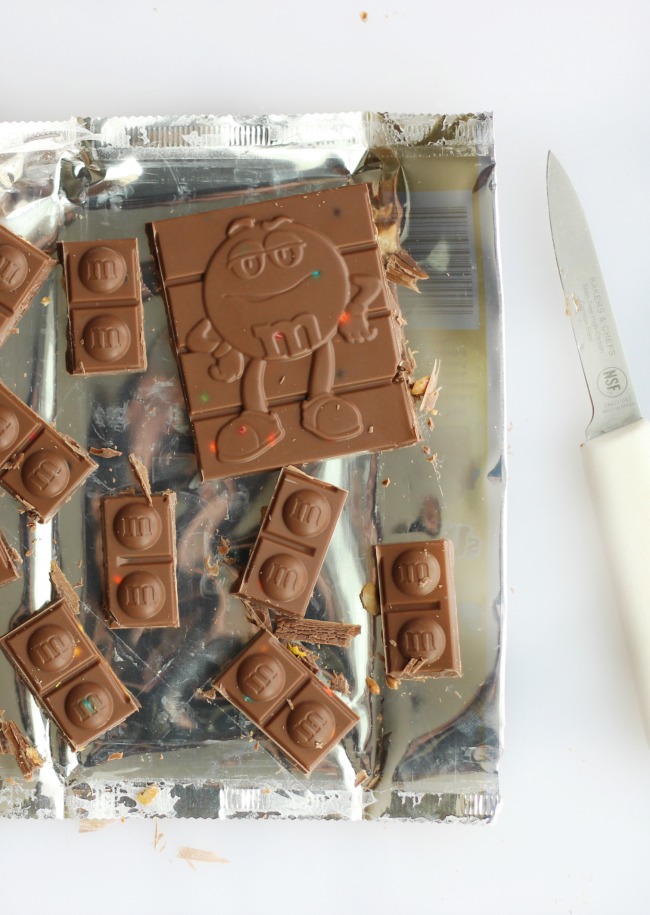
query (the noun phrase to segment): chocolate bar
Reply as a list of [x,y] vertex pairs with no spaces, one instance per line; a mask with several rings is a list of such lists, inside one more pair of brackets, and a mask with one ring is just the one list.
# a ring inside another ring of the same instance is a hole
[[181,377],[192,424],[198,460],[204,479],[218,479],[354,453],[390,449],[417,442],[419,434],[403,368],[402,339],[397,306],[386,282],[366,185],[357,185],[156,222],[149,226],[158,263]]
[[0,382],[0,484],[30,510],[39,522],[49,521],[97,466],[97,465],[77,443],[50,426]]
[[105,374],[144,371],[147,365],[144,341],[140,270],[137,238],[79,242],[64,242],[59,245],[59,255],[63,266],[69,313],[67,365],[70,374]]
[[0,347],[5,342],[28,307],[36,293],[55,265],[54,261],[38,249],[0,224]]
[[285,468],[281,473],[237,593],[248,599],[296,616],[304,616],[334,530],[347,495],[346,491],[309,476],[295,468]]
[[150,501],[146,496],[122,495],[105,497],[102,502],[104,549],[106,610],[113,628],[131,628],[179,626],[176,573],[175,514],[176,496],[171,491],[160,494],[152,494]]
[[213,683],[216,689],[278,745],[285,755],[303,771],[309,774],[328,753],[360,720],[344,703],[298,660],[272,635],[263,630],[248,644],[244,650]]
[[395,679],[453,677],[461,675],[461,666],[455,593],[453,574],[453,544],[447,540],[436,540],[383,544],[375,547],[379,576],[379,588],[387,674]]
[[8,542],[3,532],[0,529],[0,586],[11,582],[17,579],[21,575],[17,565],[22,561],[17,551],[12,548]]
[[78,750],[108,730],[119,724],[139,708],[139,704],[121,683],[82,628],[64,600],[59,600],[30,617],[27,621],[0,638],[0,647],[28,685],[36,700],[53,719],[72,748]]

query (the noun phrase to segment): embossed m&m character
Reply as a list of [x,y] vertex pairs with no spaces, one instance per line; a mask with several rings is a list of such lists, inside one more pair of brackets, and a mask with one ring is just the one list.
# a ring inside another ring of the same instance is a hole
[[238,462],[254,459],[279,442],[286,434],[279,416],[269,406],[265,382],[266,367],[271,362],[287,362],[312,355],[307,396],[301,406],[301,425],[310,434],[332,442],[356,437],[363,430],[363,419],[357,406],[333,393],[336,365],[333,339],[338,332],[346,343],[362,343],[374,339],[377,330],[368,326],[367,309],[383,288],[380,276],[350,274],[344,255],[327,236],[286,216],[260,221],[245,215],[229,223],[225,239],[212,256],[203,280],[203,300],[208,318],[198,322],[186,338],[189,351],[211,353],[214,362],[208,371],[213,379],[230,383],[240,379],[241,412],[221,429],[215,442],[220,460]]

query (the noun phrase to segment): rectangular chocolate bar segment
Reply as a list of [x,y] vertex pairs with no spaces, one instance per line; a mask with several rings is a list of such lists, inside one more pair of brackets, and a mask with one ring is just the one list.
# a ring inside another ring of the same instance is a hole
[[96,463],[75,441],[59,432],[43,420],[10,391],[4,384],[0,383],[0,484],[32,512],[39,522],[49,521],[96,467]]
[[8,542],[4,534],[0,529],[0,586],[11,582],[19,578],[20,574],[18,566],[22,561],[17,551],[12,548]]
[[304,616],[334,530],[347,495],[346,491],[309,476],[295,468],[286,468],[282,471],[239,587],[239,595],[289,614]]
[[137,238],[79,242],[62,242],[59,247],[59,255],[63,266],[69,313],[67,363],[70,374],[106,374],[145,371],[147,364],[144,340],[140,268]]
[[285,755],[303,771],[309,774],[328,753],[360,720],[339,697],[327,688],[269,632],[263,630],[248,644],[244,650],[213,683],[226,698],[278,745]]
[[0,647],[25,681],[39,703],[51,716],[72,748],[78,750],[111,728],[119,724],[139,708],[139,704],[121,683],[82,628],[64,600],[59,600],[30,617],[27,621],[0,638]]
[[151,495],[151,505],[145,496],[123,495],[105,497],[102,502],[105,579],[105,607],[113,628],[178,627],[179,621],[176,574],[175,515],[176,495],[171,492]]
[[150,226],[154,251],[160,270],[172,335],[193,430],[198,460],[204,479],[217,479],[342,455],[395,448],[417,442],[419,433],[405,376],[399,369],[405,358],[397,307],[386,280],[379,251],[367,185],[356,185],[156,222]]
[[5,342],[56,263],[41,251],[0,224],[0,347]]
[[396,678],[421,678],[454,677],[461,675],[461,665],[453,569],[453,544],[447,540],[384,543],[375,547],[378,566],[379,587],[387,674]]

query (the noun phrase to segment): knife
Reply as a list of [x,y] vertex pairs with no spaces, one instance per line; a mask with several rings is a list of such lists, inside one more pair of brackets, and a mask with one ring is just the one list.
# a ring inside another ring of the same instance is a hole
[[586,441],[582,449],[587,480],[607,553],[618,607],[621,616],[647,737],[650,742],[650,423],[642,418],[584,212],[569,178],[555,156],[549,152],[547,166],[547,191],[551,230],[560,277],[593,408],[592,418],[586,430]]

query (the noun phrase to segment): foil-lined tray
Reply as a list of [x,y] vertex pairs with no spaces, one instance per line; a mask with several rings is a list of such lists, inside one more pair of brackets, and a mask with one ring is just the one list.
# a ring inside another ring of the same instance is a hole
[[[486,114],[455,116],[354,113],[300,116],[72,119],[68,122],[0,125],[0,222],[51,254],[57,241],[136,236],[141,251],[148,371],[142,375],[71,377],[65,366],[67,308],[59,270],[54,272],[20,322],[20,331],[0,351],[0,376],[30,407],[88,448],[117,448],[125,457],[100,460],[98,470],[50,524],[32,527],[8,494],[0,497],[0,526],[25,557],[22,579],[0,591],[0,633],[51,601],[50,564],[56,559],[81,598],[81,623],[141,706],[141,711],[76,754],[69,749],[4,657],[0,657],[0,706],[34,744],[45,763],[30,782],[22,778],[11,756],[0,756],[0,814],[8,816],[115,818],[129,816],[226,817],[250,816],[491,820],[499,804],[497,769],[503,729],[503,348],[497,240],[492,119]],[[308,611],[316,619],[342,619],[363,627],[350,649],[324,646],[316,651],[321,669],[345,675],[350,687],[349,703],[361,722],[309,778],[301,774],[224,699],[207,700],[202,689],[256,631],[230,590],[243,570],[277,479],[276,472],[202,483],[145,225],[158,219],[361,181],[372,183],[380,242],[391,279],[408,280],[404,250],[429,274],[416,291],[400,286],[397,291],[418,378],[440,365],[437,413],[420,413],[423,442],[405,449],[306,464],[302,469],[350,492]],[[365,608],[359,594],[375,577],[373,543],[440,537],[453,540],[463,677],[402,682],[398,689],[386,689],[380,619]],[[177,492],[178,578],[181,628],[110,631],[102,614],[102,550],[98,500],[135,484],[125,455],[134,453],[146,464],[154,489]],[[379,695],[367,690],[367,676],[382,686]]]

